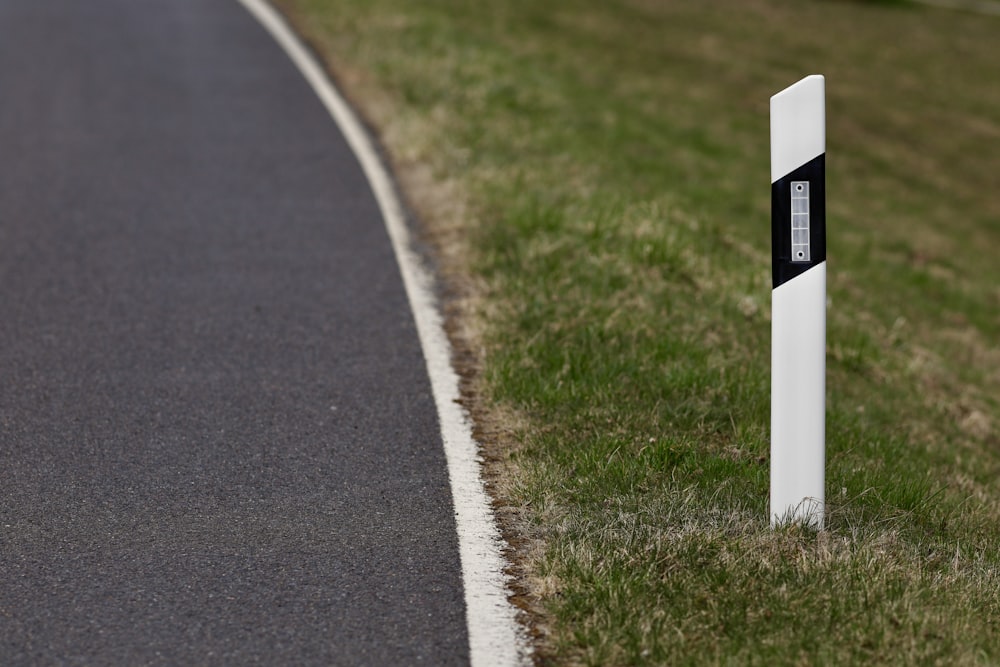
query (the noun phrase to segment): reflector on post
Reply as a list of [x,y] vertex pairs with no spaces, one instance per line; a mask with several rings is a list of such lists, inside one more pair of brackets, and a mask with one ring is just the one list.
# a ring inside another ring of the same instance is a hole
[[825,77],[813,74],[771,97],[772,267],[772,345],[770,518],[772,525],[793,521],[823,528],[825,507],[825,378],[826,308],[825,159]]

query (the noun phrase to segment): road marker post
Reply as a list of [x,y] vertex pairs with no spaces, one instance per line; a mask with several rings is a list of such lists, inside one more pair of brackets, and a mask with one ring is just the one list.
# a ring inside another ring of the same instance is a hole
[[772,310],[770,519],[772,526],[796,521],[822,530],[825,512],[825,404],[826,334],[825,110],[825,78],[820,75],[810,75],[770,98],[772,213]]

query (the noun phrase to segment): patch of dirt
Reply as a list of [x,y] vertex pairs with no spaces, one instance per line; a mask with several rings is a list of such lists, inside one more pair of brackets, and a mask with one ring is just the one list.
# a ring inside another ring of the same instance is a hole
[[488,401],[483,379],[483,365],[488,352],[484,337],[484,287],[472,278],[467,262],[470,256],[467,235],[475,220],[457,184],[435,180],[431,168],[425,164],[412,162],[392,164],[413,219],[414,231],[426,248],[437,275],[440,301],[453,354],[453,366],[460,376],[461,402],[473,422],[473,437],[479,446],[483,461],[482,474],[501,533],[507,546],[504,554],[508,564],[510,600],[520,611],[521,620],[532,639],[535,665],[545,665],[554,662],[545,611],[538,592],[538,578],[529,565],[539,561],[545,543],[532,537],[525,509],[514,500],[513,485],[521,475],[515,458],[522,445],[519,436],[526,428],[523,416],[501,408]]

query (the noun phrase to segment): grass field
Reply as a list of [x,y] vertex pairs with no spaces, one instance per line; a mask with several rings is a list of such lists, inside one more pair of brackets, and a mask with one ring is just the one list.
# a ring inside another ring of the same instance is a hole
[[[733,664],[1000,664],[1000,199],[1000,19],[897,2],[758,0],[494,0],[279,0],[280,5],[320,52],[386,147],[440,270],[479,437],[490,460],[488,474],[517,568],[519,597],[537,638],[539,662],[558,665]],[[827,531],[768,527],[770,235],[768,97],[810,72],[826,74],[829,274]]]

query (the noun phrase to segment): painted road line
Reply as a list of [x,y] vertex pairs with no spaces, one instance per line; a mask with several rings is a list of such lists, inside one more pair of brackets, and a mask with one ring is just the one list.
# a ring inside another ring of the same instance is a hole
[[324,70],[279,14],[263,0],[238,0],[276,40],[312,87],[342,132],[361,165],[379,205],[401,273],[416,323],[438,412],[454,504],[463,578],[470,649],[470,660],[473,667],[526,665],[531,653],[526,636],[516,618],[517,610],[508,600],[506,565],[502,552],[504,547],[480,473],[480,459],[468,415],[460,405],[459,378],[451,364],[451,349],[433,291],[433,278],[413,248],[402,207],[388,172],[359,120],[333,85]]

